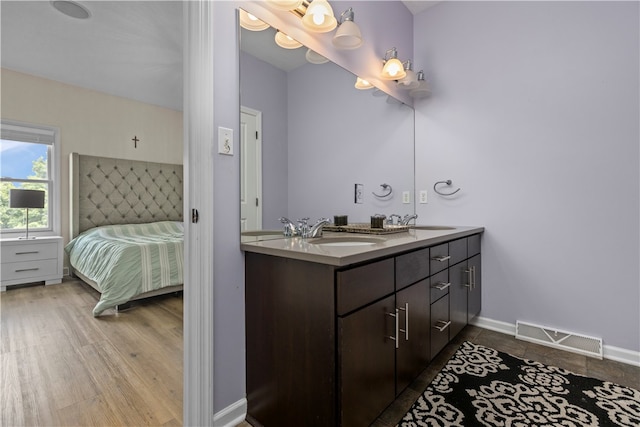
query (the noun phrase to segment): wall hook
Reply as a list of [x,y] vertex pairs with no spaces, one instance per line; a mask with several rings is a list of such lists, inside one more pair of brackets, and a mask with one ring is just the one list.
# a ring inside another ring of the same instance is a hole
[[393,192],[392,187],[388,184],[384,183],[380,185],[385,193],[381,194],[378,194],[374,192],[371,193],[378,198],[384,198],[389,197],[392,193]]
[[449,186],[453,183],[450,179],[445,181],[438,181],[435,183],[433,188],[436,193],[442,196],[450,196],[455,194],[461,190],[461,188],[457,188],[457,189],[453,191],[448,193],[444,193],[438,190],[437,187],[440,184],[445,184]]

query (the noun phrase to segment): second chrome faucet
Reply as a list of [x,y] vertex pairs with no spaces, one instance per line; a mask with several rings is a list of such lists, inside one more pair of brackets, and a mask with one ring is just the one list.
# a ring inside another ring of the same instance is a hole
[[303,218],[297,221],[297,225],[287,218],[282,216],[279,221],[284,224],[284,235],[289,237],[298,236],[305,238],[321,237],[322,235],[324,225],[330,224],[330,220],[321,217],[315,224],[310,226],[308,223],[309,218]]

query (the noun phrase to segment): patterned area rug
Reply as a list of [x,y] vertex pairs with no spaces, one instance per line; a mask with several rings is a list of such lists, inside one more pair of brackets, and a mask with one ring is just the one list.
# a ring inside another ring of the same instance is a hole
[[640,391],[572,373],[566,370],[519,358],[482,346],[464,342],[400,422],[398,426],[544,426],[640,426]]

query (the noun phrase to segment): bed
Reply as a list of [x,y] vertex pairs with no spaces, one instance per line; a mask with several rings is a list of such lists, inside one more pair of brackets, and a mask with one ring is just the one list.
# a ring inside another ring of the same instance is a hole
[[82,155],[71,152],[70,159],[71,191],[71,240],[65,247],[73,274],[101,293],[100,299],[93,310],[93,315],[98,316],[109,308],[116,308],[130,301],[182,290],[183,286],[183,169],[183,165],[156,163]]

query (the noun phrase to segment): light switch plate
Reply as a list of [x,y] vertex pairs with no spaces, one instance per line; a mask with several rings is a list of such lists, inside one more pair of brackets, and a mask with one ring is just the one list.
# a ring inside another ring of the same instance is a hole
[[228,128],[220,127],[218,129],[218,153],[225,155],[233,155],[233,130]]

